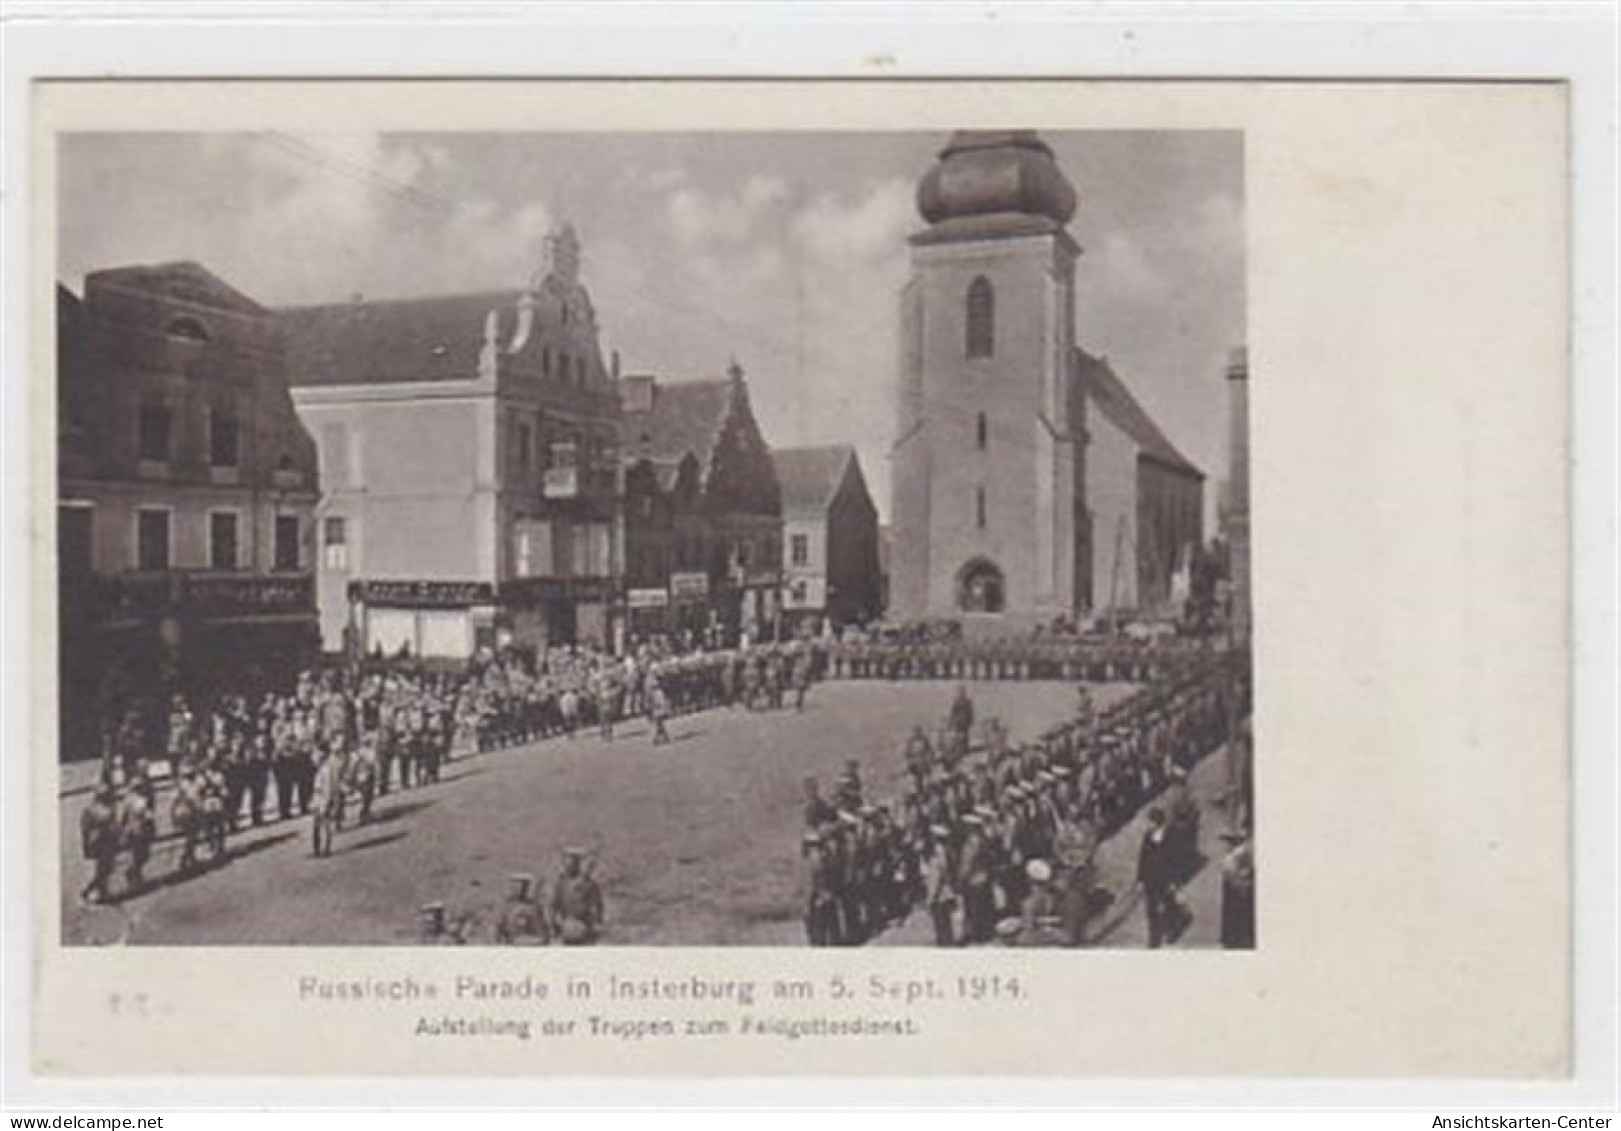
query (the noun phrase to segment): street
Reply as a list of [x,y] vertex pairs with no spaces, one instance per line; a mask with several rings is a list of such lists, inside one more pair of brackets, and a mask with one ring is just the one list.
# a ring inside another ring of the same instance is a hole
[[[937,726],[957,685],[946,682],[835,682],[815,687],[803,714],[717,709],[672,721],[673,744],[653,748],[645,720],[630,720],[608,741],[593,734],[456,759],[440,783],[379,799],[370,824],[341,831],[332,858],[311,859],[307,819],[271,825],[232,837],[228,862],[177,882],[168,882],[179,847],[172,839],[159,844],[147,872],[155,887],[115,906],[83,907],[75,899],[86,870],[73,836],[64,838],[63,930],[69,943],[314,945],[410,943],[415,937],[417,908],[430,900],[444,900],[452,918],[469,917],[470,942],[487,942],[490,917],[511,872],[530,871],[549,884],[565,844],[594,852],[607,899],[607,945],[795,945],[803,943],[804,870],[799,854],[804,776],[816,776],[827,788],[846,758],[859,757],[871,797],[899,799],[902,771],[901,744],[913,725]],[[1067,716],[1075,701],[1073,684],[996,682],[971,686],[980,716],[1008,720],[1015,741]],[[1111,892],[1129,888],[1138,832],[1134,823],[1100,851],[1100,879]],[[1189,890],[1194,920],[1182,944],[1214,945],[1217,907],[1208,865]],[[1103,940],[1105,945],[1141,946],[1142,916],[1128,900],[1104,911],[1100,924],[1125,917]],[[926,914],[917,912],[877,941],[884,945],[930,945]],[[1208,758],[1195,774],[1195,794],[1209,794],[1220,759]],[[72,793],[62,801],[64,829],[74,829],[86,796]],[[1127,684],[1096,689],[1100,704],[1126,693]],[[1204,848],[1211,855],[1215,819]]]

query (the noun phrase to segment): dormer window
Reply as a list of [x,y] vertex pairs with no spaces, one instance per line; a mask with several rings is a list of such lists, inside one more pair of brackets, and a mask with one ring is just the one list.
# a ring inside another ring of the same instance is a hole
[[206,328],[198,319],[188,316],[173,318],[165,327],[165,334],[171,338],[185,341],[208,342],[211,336]]

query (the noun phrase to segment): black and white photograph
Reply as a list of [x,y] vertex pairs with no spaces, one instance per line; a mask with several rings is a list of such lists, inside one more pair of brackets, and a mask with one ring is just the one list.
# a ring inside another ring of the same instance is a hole
[[72,946],[290,945],[1256,948],[1244,138],[1242,130],[1056,130],[1013,127],[950,132],[578,133],[65,132],[56,138],[56,528],[62,943]]

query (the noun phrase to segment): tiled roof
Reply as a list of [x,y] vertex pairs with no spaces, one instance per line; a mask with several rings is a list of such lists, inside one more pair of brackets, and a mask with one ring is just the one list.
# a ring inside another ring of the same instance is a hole
[[773,454],[781,492],[784,512],[826,511],[842,480],[848,463],[854,456],[854,449],[847,445],[777,449]]
[[199,264],[191,261],[173,261],[154,265],[135,265],[99,270],[87,274],[84,284],[87,296],[94,290],[109,288],[147,292],[183,302],[234,313],[261,316],[266,313],[264,308]]
[[729,411],[732,393],[731,382],[725,379],[654,384],[651,411],[626,412],[623,417],[622,436],[623,454],[628,461],[647,459],[658,468],[674,469],[686,454],[692,453],[707,472],[711,450]]
[[279,312],[284,327],[289,383],[295,386],[355,384],[471,379],[477,376],[486,317],[491,310],[512,307],[521,295],[517,290],[403,300],[349,303],[285,309]]
[[1180,453],[1159,428],[1105,359],[1094,357],[1077,347],[1075,357],[1091,404],[1135,442],[1142,453],[1172,467],[1203,479],[1203,473]]

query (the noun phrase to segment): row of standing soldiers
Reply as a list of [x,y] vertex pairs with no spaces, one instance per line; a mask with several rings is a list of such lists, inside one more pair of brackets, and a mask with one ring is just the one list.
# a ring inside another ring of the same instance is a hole
[[919,906],[927,907],[939,946],[984,943],[1013,930],[1025,945],[1084,945],[1089,921],[1103,900],[1094,887],[1095,848],[1151,801],[1166,828],[1156,842],[1153,884],[1173,884],[1199,866],[1199,812],[1185,781],[1194,762],[1227,740],[1230,722],[1248,711],[1247,668],[1233,655],[1187,656],[1168,666],[1161,678],[1100,712],[1083,689],[1074,718],[1032,741],[1009,747],[995,724],[979,732],[990,737],[969,754],[973,704],[959,688],[940,749],[918,728],[905,743],[906,782],[899,804],[871,803],[862,793],[858,766],[849,765],[830,799],[808,780],[803,854],[810,874],[805,930],[812,945],[860,945]]
[[1100,683],[1113,681],[1150,682],[1191,655],[1207,652],[1209,645],[1201,641],[1175,639],[1146,642],[1124,640],[1029,636],[947,641],[858,639],[822,646],[829,678],[876,679],[1060,680]]

